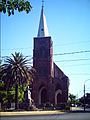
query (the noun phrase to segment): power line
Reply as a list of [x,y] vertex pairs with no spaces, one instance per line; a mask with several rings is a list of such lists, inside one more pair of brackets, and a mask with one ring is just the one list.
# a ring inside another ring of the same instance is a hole
[[[67,60],[55,61],[53,62],[71,62],[84,61],[89,61],[90,59],[90,58],[86,58],[88,59],[77,59]],[[86,65],[90,65],[90,64],[79,64],[75,65],[63,65],[66,66],[70,66],[68,67],[73,66],[79,66]],[[10,56],[3,56],[2,59],[4,59],[10,57]],[[33,57],[29,56],[23,56],[26,57],[30,57],[30,60],[33,60]],[[11,56],[11,57],[12,57],[13,56]]]
[[[52,54],[56,56],[59,55],[67,55],[72,54],[83,53],[90,52],[90,50],[86,50],[88,51],[82,51],[72,52],[60,54]],[[70,62],[73,61],[71,62],[78,61],[87,61],[88,60],[89,62],[90,58],[86,58],[88,59],[77,59],[67,60],[55,61],[56,62]],[[10,56],[1,56],[1,59],[4,59],[8,57],[12,57]],[[26,56],[23,57],[31,57],[33,59],[32,55],[28,55]]]
[[84,51],[80,51],[72,52],[64,53],[52,54],[56,56],[59,55],[64,55],[77,54],[82,53],[86,53],[90,52],[90,50],[86,50]]
[[90,75],[90,73],[71,73],[67,75],[73,75],[77,76],[82,75]]
[[55,44],[54,47],[57,46],[63,46],[72,45],[85,43],[89,43],[90,41],[81,41],[77,42],[74,42],[62,44],[59,45]]
[[59,65],[61,66],[65,67],[63,66],[68,67],[74,67],[85,66],[90,66],[90,64],[78,64],[74,65]]
[[[85,53],[89,53],[90,51],[90,50],[84,50],[86,51],[81,51],[71,52],[63,53],[53,54],[54,56],[61,55],[67,55],[74,54]],[[9,56],[3,56],[0,58],[11,57]],[[31,57],[33,55],[27,55],[27,57]]]
[[[80,41],[78,42],[74,43],[76,42],[62,44],[60,45],[54,45],[54,47],[57,46],[64,46],[72,44],[77,44],[86,43],[90,42],[90,41]],[[33,47],[29,47],[23,48],[24,47],[20,48],[13,48],[9,49],[11,48],[3,49],[0,50],[4,51],[9,50],[13,50],[20,49],[18,50],[25,49],[29,49]]]
[[74,62],[79,61],[86,61],[90,60],[90,58],[86,58],[88,59],[79,59],[67,60],[55,61],[56,62],[73,62],[76,61]]

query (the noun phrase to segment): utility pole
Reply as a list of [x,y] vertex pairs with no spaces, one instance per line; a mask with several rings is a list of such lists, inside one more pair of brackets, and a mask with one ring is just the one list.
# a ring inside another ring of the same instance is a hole
[[0,65],[1,63],[1,12],[0,14]]
[[[0,13],[0,66],[1,64],[1,11]],[[2,4],[2,0],[0,0],[0,4]]]
[[84,86],[84,113],[85,111],[85,106],[86,108],[85,103],[85,83]]
[[86,79],[88,80],[85,80],[84,85],[84,113],[86,109],[86,105],[85,94],[85,83],[90,80],[90,79]]

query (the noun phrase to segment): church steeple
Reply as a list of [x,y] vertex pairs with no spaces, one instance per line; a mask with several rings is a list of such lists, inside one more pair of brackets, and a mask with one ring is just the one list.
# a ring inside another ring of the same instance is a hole
[[38,33],[37,37],[45,37],[49,36],[47,25],[46,20],[46,18],[44,14],[43,7],[44,7],[42,2],[42,6],[40,19],[39,26]]

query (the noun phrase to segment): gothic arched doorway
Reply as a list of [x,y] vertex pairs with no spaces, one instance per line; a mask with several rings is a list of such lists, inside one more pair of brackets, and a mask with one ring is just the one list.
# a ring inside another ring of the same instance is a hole
[[46,91],[45,87],[42,87],[39,92],[39,104],[43,104],[47,102],[47,89]]
[[55,96],[55,103],[56,105],[61,103],[62,101],[62,91],[60,89],[56,91]]
[[59,104],[63,101],[62,100],[61,101],[62,97],[60,93],[58,93],[57,96],[57,104]]

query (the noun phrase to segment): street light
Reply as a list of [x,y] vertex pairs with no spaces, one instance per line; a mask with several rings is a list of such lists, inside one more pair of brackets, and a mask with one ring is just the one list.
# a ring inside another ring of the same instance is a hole
[[[0,65],[1,63],[1,31],[0,33]],[[0,32],[1,30],[1,12],[0,14]],[[0,4],[1,2],[1,0],[0,0]]]
[[90,79],[86,79],[88,80],[85,80],[84,85],[84,113],[85,111],[85,101],[86,103],[85,98],[85,83],[90,80]]

